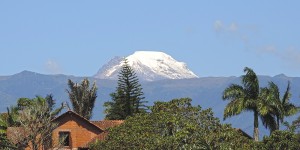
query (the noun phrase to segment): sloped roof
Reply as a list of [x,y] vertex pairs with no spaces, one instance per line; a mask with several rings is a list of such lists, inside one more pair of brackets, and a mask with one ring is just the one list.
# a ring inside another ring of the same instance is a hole
[[61,117],[62,118],[67,115],[72,115],[78,118],[91,125],[92,126],[93,126],[103,131],[106,129],[103,129],[99,126],[96,125],[90,121],[81,116],[75,112],[74,112],[70,110],[57,117],[52,120],[52,122],[58,121]]
[[105,140],[105,138],[108,134],[108,132],[106,130],[111,127],[117,126],[123,123],[125,121],[121,120],[110,120],[94,121],[90,121],[81,116],[75,112],[74,112],[70,110],[66,112],[52,120],[53,122],[57,121],[61,118],[62,118],[67,115],[72,115],[78,118],[95,127],[103,131],[103,132],[98,135],[87,142],[81,146],[78,147],[83,148],[88,148],[90,144],[96,142],[97,140],[101,141]]
[[239,128],[234,128],[235,130],[241,133],[241,134],[249,139],[254,139],[252,137],[241,129]]
[[100,121],[91,121],[91,123],[95,124],[97,126],[102,129],[107,130],[109,128],[117,126],[123,123],[125,121],[123,120],[104,120]]

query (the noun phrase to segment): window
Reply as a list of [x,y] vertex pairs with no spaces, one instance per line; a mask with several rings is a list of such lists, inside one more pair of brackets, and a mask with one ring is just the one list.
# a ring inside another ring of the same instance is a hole
[[59,132],[59,141],[61,142],[62,146],[70,146],[70,132],[64,132],[66,131],[62,132]]

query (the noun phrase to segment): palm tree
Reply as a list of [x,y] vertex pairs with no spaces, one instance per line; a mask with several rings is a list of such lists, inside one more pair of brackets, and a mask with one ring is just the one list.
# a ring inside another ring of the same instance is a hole
[[242,76],[242,82],[243,86],[237,85],[238,84],[233,84],[228,87],[224,90],[222,98],[224,99],[222,100],[230,100],[230,101],[227,105],[224,111],[224,120],[229,117],[236,115],[238,115],[243,112],[246,111],[250,111],[254,112],[254,137],[255,141],[259,141],[259,131],[258,127],[259,123],[258,121],[259,113],[258,109],[259,99],[259,82],[257,76],[253,70],[245,66],[244,71],[246,74]]
[[95,81],[91,87],[90,88],[90,83],[88,79],[86,77],[80,84],[76,83],[69,79],[68,81],[68,85],[70,90],[67,89],[67,92],[69,95],[70,100],[73,107],[73,110],[81,116],[88,120],[92,117],[92,113],[97,96],[97,89]]
[[260,116],[261,114],[261,119],[263,124],[267,129],[269,128],[270,130],[270,134],[278,128],[278,122],[277,124],[278,117],[275,117],[280,115],[282,110],[280,100],[274,97],[279,97],[279,93],[275,92],[278,90],[276,90],[277,86],[274,86],[273,82],[269,82],[269,86],[260,89],[260,96],[259,94],[260,103],[258,104],[259,112]]
[[299,110],[299,107],[289,102],[291,96],[290,91],[290,82],[288,82],[288,85],[285,93],[281,101],[281,104],[283,109],[282,113],[283,111],[283,117],[282,115],[280,119],[281,123],[282,123],[284,119],[284,117],[295,115]]
[[297,113],[299,109],[298,107],[291,103],[289,101],[291,95],[290,92],[290,83],[289,81],[285,92],[283,97],[281,98],[280,99],[280,94],[278,86],[274,83],[273,82],[269,82],[269,86],[266,88],[262,88],[260,98],[261,96],[261,102],[265,102],[260,104],[260,114],[265,117],[263,117],[264,119],[268,118],[267,120],[263,120],[263,124],[267,127],[269,127],[271,131],[271,134],[274,130],[278,130],[280,126],[280,123],[282,123],[284,119],[284,117],[293,115]]

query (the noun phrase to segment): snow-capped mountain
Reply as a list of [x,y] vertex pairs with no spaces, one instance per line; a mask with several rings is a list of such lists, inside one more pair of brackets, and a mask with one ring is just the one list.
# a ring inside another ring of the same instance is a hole
[[[177,61],[169,55],[162,52],[150,51],[136,51],[135,53],[127,57],[128,63],[135,71],[140,80],[144,80],[151,81],[163,79],[177,79],[194,78],[198,78],[198,76],[188,69],[186,64],[182,62]],[[123,64],[123,57],[115,57],[102,67],[94,77],[101,79],[117,79],[118,72]]]

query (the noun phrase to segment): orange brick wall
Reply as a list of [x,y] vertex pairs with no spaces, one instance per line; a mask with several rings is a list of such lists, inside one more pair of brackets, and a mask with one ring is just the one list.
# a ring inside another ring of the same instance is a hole
[[59,132],[63,131],[67,131],[70,132],[70,141],[71,149],[73,148],[77,148],[82,146],[88,142],[93,138],[102,132],[104,132],[93,126],[87,122],[82,119],[72,115],[68,115],[64,117],[59,119],[59,124],[57,128],[53,131],[52,135],[54,144],[57,144],[59,139]]

